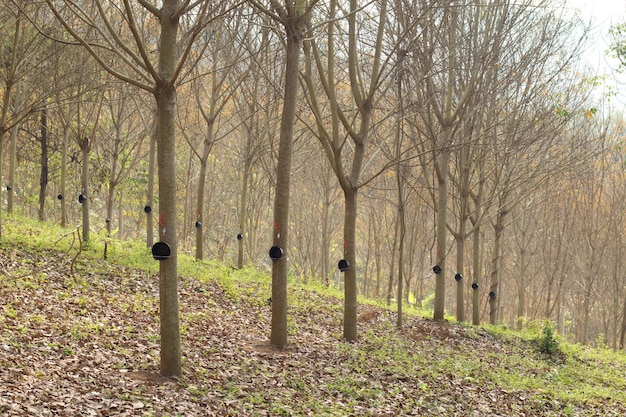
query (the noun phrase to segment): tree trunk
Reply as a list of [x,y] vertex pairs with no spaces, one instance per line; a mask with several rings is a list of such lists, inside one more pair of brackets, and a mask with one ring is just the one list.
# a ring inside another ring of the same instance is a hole
[[207,124],[207,129],[205,138],[203,142],[203,151],[200,160],[200,170],[196,206],[196,221],[195,225],[196,235],[196,259],[199,260],[203,259],[204,245],[204,222],[205,200],[205,192],[208,158],[212,149],[214,141],[213,133],[215,120],[215,96],[218,94],[216,84],[215,77],[213,77],[213,84],[211,92],[211,102],[209,114],[204,116]]
[[62,149],[61,164],[60,193],[57,198],[60,200],[61,220],[61,226],[65,228],[68,224],[66,197],[67,177],[67,170],[68,148],[69,138],[71,130],[69,124],[64,123],[63,132]]
[[200,170],[198,182],[196,206],[195,238],[195,244],[196,248],[195,255],[195,260],[202,260],[204,251],[204,206],[208,156],[210,151],[210,147],[205,139],[203,153],[200,162]]
[[403,294],[404,272],[404,246],[406,231],[404,203],[404,196],[402,190],[404,185],[400,174],[398,174],[398,185],[399,189],[398,202],[398,220],[399,224],[398,261],[398,271],[397,302],[397,317],[396,328],[401,329],[403,325]]
[[17,144],[18,130],[18,126],[16,123],[11,130],[10,134],[9,157],[9,174],[7,192],[7,212],[12,215],[14,207],[15,190],[16,182],[15,178],[16,170],[16,158]]
[[280,348],[287,346],[287,284],[289,209],[291,166],[293,142],[293,132],[298,92],[300,52],[302,28],[298,22],[299,18],[295,17],[296,21],[286,22],[285,27],[287,31],[284,100],[281,121],[274,206],[274,222],[273,247],[282,251],[282,256],[278,259],[274,260],[272,270],[272,311],[270,343]]
[[169,18],[179,12],[180,0],[164,0],[161,13],[168,18],[160,19],[161,31],[159,46],[159,63],[158,68],[161,79],[157,83],[155,94],[157,109],[157,127],[156,134],[157,148],[159,207],[158,225],[160,241],[170,246],[170,257],[160,262],[160,280],[159,293],[160,297],[161,373],[166,376],[177,376],[181,374],[181,361],[178,282],[177,267],[177,254],[178,248],[177,225],[176,148],[176,131],[175,127],[176,107],[176,96],[174,76],[179,51],[177,42],[178,36],[179,18]]
[[321,266],[321,274],[324,280],[325,285],[329,286],[330,274],[330,257],[329,250],[330,240],[329,221],[330,203],[327,198],[323,203],[322,212],[321,248],[322,255]]
[[121,130],[116,129],[111,159],[111,164],[109,178],[109,183],[106,206],[106,224],[107,236],[111,236],[115,194],[117,183],[116,179],[119,162],[119,149],[121,141]]
[[41,111],[41,135],[40,139],[41,153],[40,182],[39,195],[39,202],[38,217],[40,221],[45,221],[45,203],[49,169],[48,164],[48,136],[47,113],[47,109],[45,108]]
[[392,255],[391,258],[391,262],[389,266],[389,274],[387,286],[386,303],[388,307],[391,305],[394,283],[395,283],[396,265],[395,267],[397,257],[398,245],[399,227],[399,223],[400,222],[396,221],[394,227],[394,236],[393,241],[391,245],[391,251]]
[[[14,206],[16,179],[17,143],[19,128],[19,124],[15,124],[11,129],[10,135],[9,156],[9,177],[7,199],[7,212],[12,215]],[[22,102],[22,88],[17,88],[16,94],[14,99],[13,110],[14,113],[18,112],[21,108]]]
[[398,54],[397,84],[398,106],[398,119],[396,124],[395,141],[395,158],[397,162],[395,173],[396,174],[398,223],[398,271],[397,302],[397,317],[396,328],[401,329],[403,325],[403,301],[404,267],[404,249],[406,232],[405,199],[404,193],[405,177],[403,170],[407,169],[400,161],[402,157],[403,141],[404,136],[403,133],[404,112],[402,83],[404,74],[403,67],[403,61],[406,54],[402,49]]
[[493,325],[497,324],[498,320],[498,301],[497,303],[500,280],[501,248],[502,233],[504,228],[503,222],[506,212],[502,207],[498,210],[496,223],[494,226],[494,243],[491,274],[489,297],[489,322]]
[[119,198],[118,209],[118,231],[117,235],[119,240],[124,240],[126,239],[125,232],[125,221],[123,200],[123,196],[121,194]]
[[518,289],[519,295],[517,318],[517,326],[518,330],[522,330],[524,323],[524,318],[526,314],[526,289],[525,291],[526,283],[526,252],[523,248],[520,253],[520,270],[519,285]]
[[583,320],[581,332],[579,336],[579,341],[584,345],[588,344],[589,338],[589,327],[591,308],[592,303],[591,300],[591,287],[587,286],[584,291],[583,312]]
[[437,164],[438,195],[437,206],[437,216],[436,255],[438,270],[435,279],[434,321],[444,321],[445,297],[446,254],[447,248],[447,191],[450,153],[449,149],[442,149]]
[[79,144],[82,154],[81,181],[81,193],[79,197],[81,205],[82,217],[82,228],[83,244],[89,244],[90,238],[89,206],[89,201],[90,197],[89,192],[89,163],[90,143],[89,138],[85,137],[79,139]]
[[237,268],[242,269],[244,265],[244,239],[246,234],[245,230],[246,214],[247,213],[248,187],[249,179],[252,166],[250,158],[246,158],[244,165],[244,170],[242,178],[242,186],[239,207],[239,231],[237,237],[238,242],[237,255]]
[[465,220],[460,220],[460,229],[456,239],[456,249],[457,247],[456,256],[457,256],[456,263],[456,272],[455,276],[456,288],[456,317],[458,322],[465,322],[465,292],[463,276],[464,278],[464,263],[465,241]]
[[622,351],[625,348],[624,343],[626,335],[626,294],[625,292],[623,299],[623,305],[622,320],[620,336],[619,343],[619,347]]
[[344,259],[348,262],[349,268],[344,274],[344,339],[349,342],[357,341],[357,293],[356,270],[356,246],[355,242],[356,238],[357,200],[357,191],[354,189],[344,189],[345,206],[344,223]]
[[152,247],[154,243],[154,219],[153,215],[154,191],[155,166],[156,152],[156,145],[157,139],[156,134],[156,130],[158,122],[158,116],[155,114],[155,121],[153,126],[154,130],[150,135],[150,142],[148,160],[147,187],[146,193],[147,197],[144,209],[146,216],[146,243],[147,247]]
[[[456,286],[456,317],[458,322],[465,322],[465,287],[464,283],[465,269],[465,245],[467,237],[468,209],[469,198],[470,164],[470,151],[469,146],[465,145],[460,149],[459,162],[460,167],[459,190],[459,210],[458,217],[459,223],[458,230],[455,236],[456,244],[456,272],[455,276]],[[470,137],[471,133],[466,136]]]
[[174,123],[175,109],[175,95],[173,86],[169,86],[160,90],[157,100],[158,125],[157,130],[157,161],[159,168],[158,182],[159,204],[158,224],[160,241],[169,245],[170,255],[168,259],[160,261],[160,282],[161,360],[161,373],[167,376],[180,375],[181,369],[180,335],[179,324],[178,289],[177,266],[176,204],[177,200],[176,182],[175,131]]
[[472,324],[476,326],[480,324],[480,280],[482,273],[481,241],[480,237],[481,230],[479,225],[474,229],[473,238],[473,265],[472,302]]

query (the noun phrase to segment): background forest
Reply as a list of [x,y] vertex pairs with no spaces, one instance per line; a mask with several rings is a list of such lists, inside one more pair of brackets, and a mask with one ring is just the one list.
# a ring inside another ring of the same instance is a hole
[[[161,205],[168,200],[169,231],[176,239],[173,249],[194,255],[268,270],[275,266],[267,255],[277,228],[275,201],[288,201],[287,277],[341,287],[353,279],[359,295],[433,309],[436,319],[453,313],[458,320],[523,326],[529,320],[550,319],[575,341],[622,348],[626,321],[625,226],[626,178],[624,173],[623,118],[611,110],[611,93],[604,90],[604,80],[586,71],[580,61],[589,27],[559,1],[458,1],[381,0],[368,2],[302,1],[165,1],[156,8],[147,1],[13,0],[0,4],[0,160],[2,213],[17,213],[81,229],[85,244],[92,232],[121,239],[142,238],[150,247],[166,229]],[[167,51],[164,12],[169,4],[176,6],[178,23],[175,41]],[[156,153],[169,137],[174,166]],[[293,111],[292,132],[285,132],[285,110]],[[289,159],[280,159],[284,138],[290,142]],[[340,259],[349,260],[349,273],[336,269]],[[170,127],[161,118],[166,110],[172,115]],[[173,65],[166,69],[166,52],[172,53]],[[296,79],[289,85],[289,70],[295,68]]]

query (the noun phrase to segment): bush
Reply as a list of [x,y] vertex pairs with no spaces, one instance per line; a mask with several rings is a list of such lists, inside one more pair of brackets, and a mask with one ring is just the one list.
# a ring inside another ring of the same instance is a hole
[[541,332],[537,339],[538,346],[540,352],[546,354],[551,355],[557,352],[559,348],[559,343],[556,337],[553,326],[552,322],[546,320],[543,324],[541,328]]

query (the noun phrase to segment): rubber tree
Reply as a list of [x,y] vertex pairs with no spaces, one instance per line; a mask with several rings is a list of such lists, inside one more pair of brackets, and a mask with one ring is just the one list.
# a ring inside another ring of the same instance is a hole
[[[316,36],[312,34],[306,48],[307,67],[306,71],[307,99],[315,117],[315,132],[342,190],[344,199],[343,249],[344,273],[344,295],[343,336],[346,341],[357,341],[357,273],[358,267],[356,259],[357,203],[358,192],[368,181],[362,177],[372,126],[375,104],[381,81],[384,77],[383,39],[388,20],[386,0],[377,3],[375,9],[361,8],[356,0],[350,0],[346,16],[341,16],[343,4],[335,0],[328,3],[326,33]],[[341,79],[342,64],[347,65],[347,79]],[[317,81],[324,93],[318,97]],[[345,90],[338,87],[339,81],[345,86]],[[346,61],[338,60],[339,56],[345,57]],[[367,48],[369,53],[360,53]],[[347,33],[343,32],[347,24]],[[340,50],[343,45],[346,49]]]
[[294,131],[299,85],[300,60],[302,44],[308,20],[314,5],[315,0],[307,4],[307,0],[285,0],[284,5],[276,1],[270,1],[269,7],[255,0],[250,2],[268,15],[285,29],[285,76],[283,92],[283,105],[279,135],[279,142],[274,199],[274,208],[272,240],[272,246],[270,250],[270,256],[272,260],[272,311],[270,344],[283,349],[288,344],[287,309],[287,291],[289,208],[291,167]]
[[[466,40],[474,40],[475,36],[459,36],[468,24],[479,17],[472,14],[468,5],[445,3],[413,11],[413,16],[422,16],[416,24],[415,42],[411,43],[410,48],[412,58],[413,78],[420,81],[414,93],[415,100],[420,104],[420,109],[412,122],[419,135],[416,145],[420,150],[423,175],[435,185],[429,193],[436,214],[435,261],[433,268],[435,274],[434,321],[444,321],[448,251],[448,228],[450,183],[451,179],[450,166],[455,144],[461,128],[460,122],[476,90],[482,68],[460,53],[471,50],[462,42]],[[484,49],[484,45],[477,44],[472,47]]]
[[[254,248],[258,245],[258,236],[263,234],[255,225],[259,210],[254,210],[254,205],[259,199],[255,192],[260,178],[259,167],[264,159],[271,157],[267,151],[270,133],[277,130],[273,125],[279,118],[280,91],[272,87],[278,75],[271,72],[257,71],[257,64],[262,68],[271,68],[276,57],[271,46],[273,39],[269,24],[262,24],[259,31],[246,31],[247,38],[239,42],[246,52],[255,59],[247,60],[247,65],[234,67],[238,90],[233,98],[239,131],[237,145],[230,148],[234,150],[235,167],[232,171],[238,174],[240,187],[237,209],[238,224],[237,235],[237,256],[236,265],[239,270],[246,265],[245,254],[252,256],[255,252]],[[269,17],[265,16],[265,22],[270,23]]]
[[41,111],[40,128],[40,133],[39,138],[41,154],[40,157],[40,179],[38,217],[40,221],[45,221],[45,204],[49,173],[48,154],[48,111],[45,104]]
[[[94,68],[94,71],[86,71],[80,73],[78,81],[77,96],[81,98],[73,103],[76,109],[76,125],[73,132],[81,155],[81,177],[78,201],[80,205],[82,220],[81,224],[83,245],[88,245],[91,239],[90,234],[91,227],[90,220],[91,186],[90,182],[91,176],[91,163],[90,156],[98,137],[98,126],[104,102],[104,96],[99,84],[99,68]],[[86,68],[93,68],[88,54],[83,58],[86,63]]]
[[[105,92],[105,102],[107,113],[107,118],[110,122],[107,130],[103,130],[103,135],[112,139],[109,141],[101,141],[100,146],[103,152],[98,152],[98,157],[104,157],[102,163],[103,176],[108,179],[108,186],[106,200],[106,228],[108,236],[112,236],[114,212],[118,187],[135,168],[140,158],[146,157],[142,150],[145,138],[149,135],[149,126],[141,121],[146,118],[141,114],[144,102],[127,93],[119,82],[111,85]],[[122,220],[121,210],[118,217],[119,232],[121,232]],[[122,204],[121,197],[118,204]]]
[[[38,12],[36,5],[24,0],[14,0],[7,2],[3,2],[0,6],[0,44],[2,48],[0,53],[0,173],[3,173],[5,142],[9,133],[11,134],[10,159],[9,183],[2,184],[2,188],[7,191],[7,200],[12,211],[16,187],[15,168],[15,152],[17,145],[19,127],[24,120],[31,115],[36,115],[41,119],[42,107],[45,102],[45,97],[51,95],[54,89],[45,79],[46,73],[41,69],[46,68],[46,62],[58,52],[57,48],[51,47],[50,42],[28,24],[28,14]],[[49,19],[42,24],[50,31]]]
[[[216,144],[229,134],[232,129],[228,127],[229,120],[237,116],[231,111],[224,111],[232,102],[234,96],[241,86],[241,77],[246,77],[241,72],[237,73],[239,63],[245,60],[246,49],[240,46],[240,38],[245,39],[253,24],[244,19],[233,19],[229,21],[215,22],[211,33],[205,33],[202,47],[194,52],[199,63],[194,70],[195,74],[191,84],[190,94],[194,99],[184,100],[194,105],[183,108],[182,103],[179,107],[181,130],[185,139],[190,146],[191,154],[200,163],[195,200],[195,258],[199,260],[204,258],[205,235],[208,228],[205,219],[207,215],[207,176],[209,172],[209,158]],[[197,126],[198,130],[193,129]]]
[[[147,0],[129,1],[107,1],[95,2],[88,7],[78,8],[74,3],[46,0],[47,5],[65,29],[105,71],[133,86],[144,90],[153,95],[156,105],[156,128],[155,133],[157,152],[159,207],[158,216],[159,240],[166,250],[160,254],[159,273],[160,333],[161,339],[160,366],[162,375],[172,376],[181,375],[181,360],[178,283],[177,228],[176,136],[175,121],[177,83],[186,66],[195,42],[215,17],[223,14],[224,9],[231,7],[228,1],[215,5],[210,1],[164,0],[158,3]],[[191,26],[185,28],[184,37],[181,32],[181,22],[184,15],[194,16],[187,21]]]

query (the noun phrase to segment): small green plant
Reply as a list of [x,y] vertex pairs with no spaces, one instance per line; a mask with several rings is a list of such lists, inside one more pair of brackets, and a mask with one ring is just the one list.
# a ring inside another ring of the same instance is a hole
[[18,318],[18,314],[14,307],[10,305],[5,305],[4,307],[3,305],[4,314],[8,317],[14,319]]
[[537,338],[538,347],[540,352],[546,354],[551,355],[557,352],[559,348],[559,343],[554,331],[553,325],[551,321],[546,320],[541,327],[541,332]]

